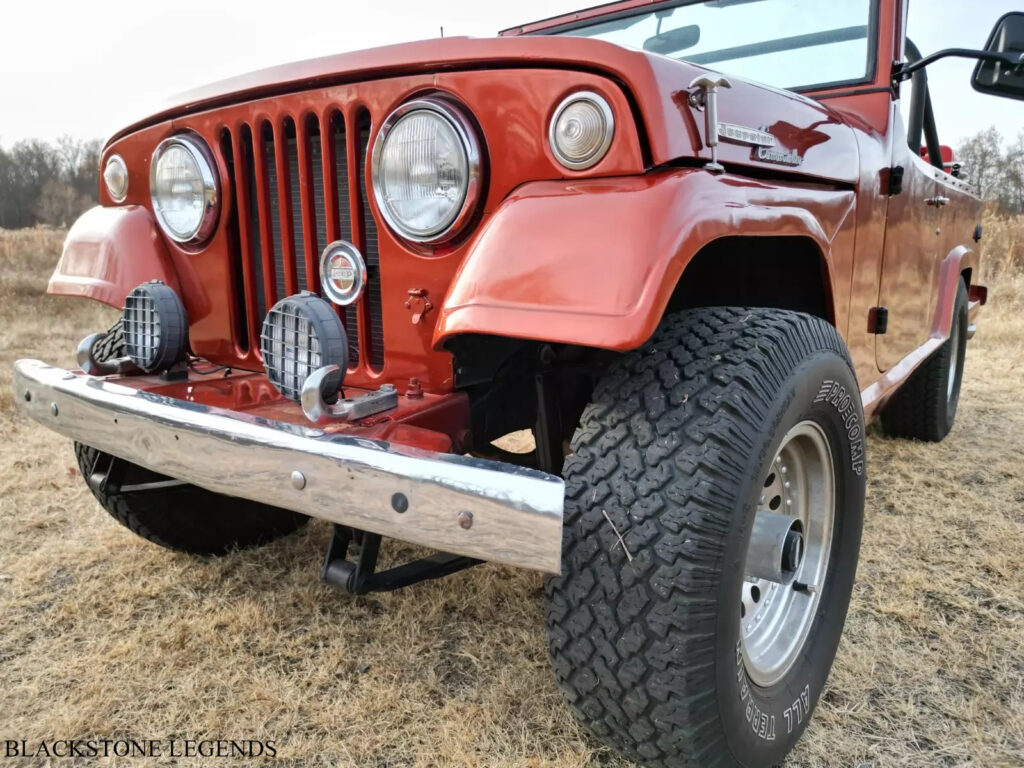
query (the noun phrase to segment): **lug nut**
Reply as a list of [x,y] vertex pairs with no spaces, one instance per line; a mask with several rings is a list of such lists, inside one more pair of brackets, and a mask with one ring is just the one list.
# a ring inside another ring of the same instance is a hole
[[414,377],[409,380],[406,395],[407,399],[423,399],[424,393],[419,379]]

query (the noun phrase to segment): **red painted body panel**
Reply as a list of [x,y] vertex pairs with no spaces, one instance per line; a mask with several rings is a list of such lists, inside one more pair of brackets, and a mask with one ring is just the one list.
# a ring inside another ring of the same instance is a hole
[[[798,236],[813,240],[826,261],[833,319],[847,340],[870,413],[948,333],[950,302],[963,269],[977,274],[978,255],[967,246],[979,204],[964,185],[914,158],[903,197],[887,196],[887,170],[908,155],[898,107],[889,88],[891,61],[902,57],[903,4],[898,0],[879,0],[878,65],[871,83],[802,96],[735,79],[719,96],[720,120],[754,127],[767,126],[782,146],[804,158],[798,167],[757,160],[750,146],[722,141],[718,154],[728,173],[708,173],[703,114],[689,106],[687,87],[703,67],[586,38],[514,36],[549,24],[529,25],[500,40],[450,38],[326,57],[254,73],[193,91],[116,135],[103,152],[123,155],[131,172],[129,197],[120,214],[92,214],[73,230],[51,289],[118,304],[137,282],[155,277],[177,284],[189,313],[192,351],[214,363],[260,371],[254,327],[242,328],[235,309],[241,303],[254,315],[253,281],[250,265],[238,266],[231,223],[248,215],[248,189],[233,189],[233,156],[223,148],[226,136],[237,149],[247,128],[266,122],[279,142],[289,117],[326,127],[337,110],[351,126],[364,110],[371,118],[370,143],[387,113],[412,96],[439,90],[462,102],[477,122],[487,157],[486,186],[476,218],[463,237],[435,250],[412,247],[388,231],[370,194],[369,207],[378,224],[385,360],[382,369],[359,362],[346,383],[369,388],[390,380],[403,392],[413,376],[437,402],[443,429],[396,417],[411,440],[432,440],[414,430],[431,429],[457,442],[452,421],[467,417],[446,395],[454,388],[451,356],[441,346],[458,333],[491,334],[621,350],[637,347],[652,333],[689,261],[707,244],[727,235]],[[222,187],[221,217],[212,239],[200,248],[183,248],[163,239],[153,227],[148,188],[149,160],[158,141],[183,129],[199,133],[213,150]],[[546,132],[554,108],[567,94],[579,89],[597,90],[609,100],[616,118],[616,134],[607,157],[587,172],[568,172],[554,161]],[[308,285],[287,273],[285,290],[316,289],[316,220],[325,215],[328,241],[338,237],[335,191],[327,188],[324,213],[302,197],[303,243],[293,247],[287,201],[281,210],[282,249],[305,261]],[[241,409],[252,396],[267,416],[302,421],[297,405],[253,393],[265,379],[256,375],[227,385],[195,384],[202,398],[230,397]],[[879,303],[890,305],[897,332],[887,339],[868,332],[867,313]],[[405,303],[411,289],[425,290],[434,308],[416,325]],[[364,236],[358,189],[351,188],[353,240]],[[922,208],[929,190],[942,190],[952,204],[934,213]],[[629,0],[579,13],[597,15],[648,4],[643,0]],[[299,149],[300,183],[309,184],[309,149]],[[260,225],[268,229],[265,193],[259,192]],[[921,224],[936,224],[925,248]],[[359,161],[350,141],[347,161]],[[114,206],[101,186],[101,204]],[[240,228],[243,251],[250,233]]]
[[[353,422],[341,422],[323,427],[325,432],[335,432],[377,440],[392,441],[436,452],[460,452],[465,450],[466,428],[468,421],[468,399],[464,393],[452,393],[445,395],[425,395],[421,398],[400,397],[396,409]],[[240,412],[271,420],[310,426],[298,404],[280,395],[264,374],[233,371],[224,376],[217,372],[206,375],[190,371],[188,381],[166,382],[154,375],[135,376],[120,378],[118,383],[180,400]],[[345,396],[357,396],[367,391],[345,385]]]
[[47,288],[48,294],[90,298],[118,308],[122,307],[129,291],[140,283],[159,279],[181,293],[180,285],[163,240],[149,211],[139,205],[114,208],[94,207],[81,216],[69,231],[61,258]]
[[[854,192],[753,180],[729,174],[715,175],[696,169],[679,169],[640,177],[570,182],[538,182],[520,187],[490,219],[468,253],[442,309],[434,341],[437,346],[455,334],[473,332],[625,350],[641,345],[653,332],[686,264],[703,246],[720,237],[742,233],[753,236],[801,236],[810,238],[826,258],[832,287],[840,295],[849,283]],[[837,307],[837,326],[846,328],[846,310]]]

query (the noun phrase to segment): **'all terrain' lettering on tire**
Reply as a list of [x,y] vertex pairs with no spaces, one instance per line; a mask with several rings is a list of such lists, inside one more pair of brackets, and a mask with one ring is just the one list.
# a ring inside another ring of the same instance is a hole
[[776,720],[775,716],[761,710],[751,696],[743,665],[741,644],[737,641],[736,648],[737,677],[740,687],[740,702],[745,702],[744,715],[754,734],[767,741],[773,741],[776,737]]
[[851,448],[851,468],[859,477],[864,471],[864,431],[854,397],[840,384],[831,380],[824,380],[815,398],[814,403],[825,402],[835,407],[843,420]]

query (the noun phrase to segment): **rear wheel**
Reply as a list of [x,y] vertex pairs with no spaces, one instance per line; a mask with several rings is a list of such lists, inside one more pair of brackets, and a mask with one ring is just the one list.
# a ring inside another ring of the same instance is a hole
[[825,321],[795,312],[713,307],[669,316],[646,346],[621,357],[602,379],[582,417],[565,465],[566,499],[562,575],[546,581],[548,647],[557,678],[574,710],[592,733],[630,757],[650,766],[771,766],[780,762],[799,738],[826,682],[844,623],[858,559],[865,491],[863,419],[858,388],[842,339]]
[[938,442],[947,436],[954,423],[959,401],[966,350],[968,319],[968,296],[965,284],[961,281],[958,288],[954,306],[950,337],[929,359],[915,370],[884,407],[881,417],[882,429],[891,436]]

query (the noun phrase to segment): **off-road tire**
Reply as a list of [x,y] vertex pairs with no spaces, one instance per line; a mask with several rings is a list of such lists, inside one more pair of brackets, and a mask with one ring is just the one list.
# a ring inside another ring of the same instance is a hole
[[[963,375],[967,339],[968,315],[968,296],[965,284],[961,281],[958,288],[954,306],[950,337],[928,360],[917,368],[884,407],[881,417],[882,427],[886,435],[932,442],[942,441],[949,433],[955,421]],[[950,391],[950,379],[953,375],[952,391]]]
[[109,330],[93,344],[93,355],[98,362],[104,362],[126,356],[126,350],[124,338],[122,321],[120,317]]
[[[602,378],[582,416],[563,470],[566,483],[562,575],[548,578],[545,587],[549,652],[558,682],[581,721],[599,739],[647,766],[771,766],[779,763],[800,736],[821,693],[833,661],[849,603],[859,551],[865,491],[863,416],[855,376],[843,341],[828,323],[805,314],[764,309],[706,308],[668,316],[646,346],[621,356]],[[806,420],[815,421],[827,437],[834,464],[836,506],[827,576],[800,659],[777,684],[764,689],[751,682],[741,655],[739,601],[746,551],[763,477],[789,427]]]
[[126,492],[120,486],[158,483],[170,479],[119,459],[121,465],[103,484],[97,474],[103,474],[111,456],[76,441],[74,447],[79,468],[93,495],[114,519],[141,537],[168,549],[199,555],[222,555],[232,550],[262,545],[296,530],[309,521],[307,517],[298,513],[242,499],[222,495],[188,484]]
[[[309,520],[306,516],[287,510],[214,493],[188,484],[123,493],[121,486],[163,482],[169,478],[120,460],[120,466],[101,483],[95,475],[109,466],[112,457],[77,441],[74,447],[79,468],[95,498],[120,523],[138,535],[165,548],[200,555],[221,555],[233,549],[260,545],[297,530]],[[125,349],[122,325],[119,319],[93,347],[93,355],[101,362],[125,356]]]

